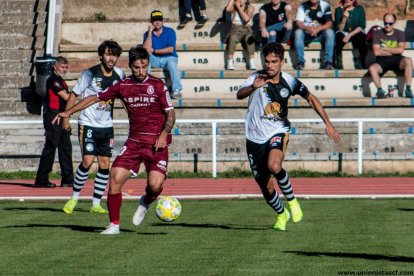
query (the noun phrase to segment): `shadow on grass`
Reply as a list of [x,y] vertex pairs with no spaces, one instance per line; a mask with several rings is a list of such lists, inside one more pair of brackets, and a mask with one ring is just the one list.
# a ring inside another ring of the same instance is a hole
[[154,223],[151,225],[161,227],[175,227],[196,228],[217,228],[227,230],[256,230],[260,231],[265,230],[272,229],[272,227],[246,227],[242,225],[228,225],[212,224],[208,223],[204,224],[184,223]]
[[330,257],[345,258],[360,259],[373,260],[377,260],[395,262],[407,262],[411,263],[414,262],[414,258],[413,257],[401,256],[394,256],[377,254],[357,253],[332,252],[316,252],[294,251],[285,251],[285,253],[291,253],[299,255],[314,257],[314,256],[318,257],[323,256]]
[[34,184],[28,183],[11,182],[8,182],[0,181],[0,185],[14,185],[18,186],[29,187],[38,189]]
[[410,212],[414,211],[414,208],[397,208],[397,210]]
[[[66,228],[74,231],[85,232],[94,232],[98,233],[104,230],[104,228],[102,227],[89,226],[75,225],[61,225],[41,224],[28,224],[24,225],[22,225],[6,226],[1,228]],[[123,232],[135,232],[135,231],[124,229],[120,230]]]
[[[40,211],[55,212],[64,213],[61,208],[57,208],[39,207],[5,207],[7,208],[3,208],[3,210],[8,211]],[[90,212],[87,210],[78,210],[77,208],[76,212]]]

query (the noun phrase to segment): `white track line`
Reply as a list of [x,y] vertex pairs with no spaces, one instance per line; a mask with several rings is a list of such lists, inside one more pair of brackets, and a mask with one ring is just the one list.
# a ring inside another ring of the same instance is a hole
[[[296,195],[297,198],[308,199],[377,199],[410,198],[414,198],[414,194],[412,195],[405,195],[401,194],[393,195],[376,194],[368,195],[348,195]],[[211,194],[213,195],[171,195],[181,199],[239,199],[258,198],[262,198],[262,194],[227,194],[223,195],[217,194],[218,195]],[[0,197],[0,200],[23,201],[29,201],[52,200],[66,200],[70,198],[69,196],[11,196],[9,197]],[[142,196],[131,196],[127,194],[124,194],[123,200],[138,200]],[[78,199],[85,200],[89,200],[92,198],[88,196],[83,196]],[[102,199],[106,199],[105,195]]]

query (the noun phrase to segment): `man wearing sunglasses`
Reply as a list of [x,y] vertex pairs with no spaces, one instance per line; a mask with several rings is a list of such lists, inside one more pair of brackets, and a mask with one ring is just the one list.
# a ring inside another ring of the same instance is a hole
[[405,96],[408,98],[413,98],[411,87],[413,67],[411,58],[402,55],[405,48],[405,36],[404,32],[396,29],[394,27],[396,20],[396,15],[391,13],[386,13],[383,18],[384,24],[384,28],[375,32],[373,36],[373,50],[376,57],[375,63],[372,64],[369,68],[370,73],[377,88],[377,92],[376,94],[378,98],[386,98],[390,96],[388,92],[383,89],[382,90],[380,77],[389,70],[396,71],[403,71],[406,83]]

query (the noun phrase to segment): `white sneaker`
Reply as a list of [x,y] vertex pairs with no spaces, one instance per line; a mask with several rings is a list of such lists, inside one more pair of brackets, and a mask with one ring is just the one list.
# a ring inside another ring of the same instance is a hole
[[139,205],[134,215],[132,220],[133,224],[137,226],[141,224],[144,219],[146,214],[148,211],[148,207],[143,201],[143,197],[141,197]]
[[182,98],[182,90],[174,90],[171,95],[171,98],[174,99],[178,99]]
[[234,70],[234,60],[232,59],[228,59],[227,64],[227,70]]
[[109,235],[120,234],[120,226],[118,224],[114,224],[112,223],[108,226],[107,226],[106,230],[103,231],[99,234],[105,234]]
[[250,70],[257,70],[257,67],[256,67],[254,59],[250,59],[249,62],[249,66]]

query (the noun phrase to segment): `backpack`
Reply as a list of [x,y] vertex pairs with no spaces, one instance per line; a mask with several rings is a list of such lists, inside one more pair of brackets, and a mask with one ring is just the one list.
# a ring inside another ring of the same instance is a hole
[[373,41],[373,36],[375,31],[382,29],[383,28],[378,25],[375,25],[371,27],[368,31],[366,37],[366,44],[368,45],[372,45]]

